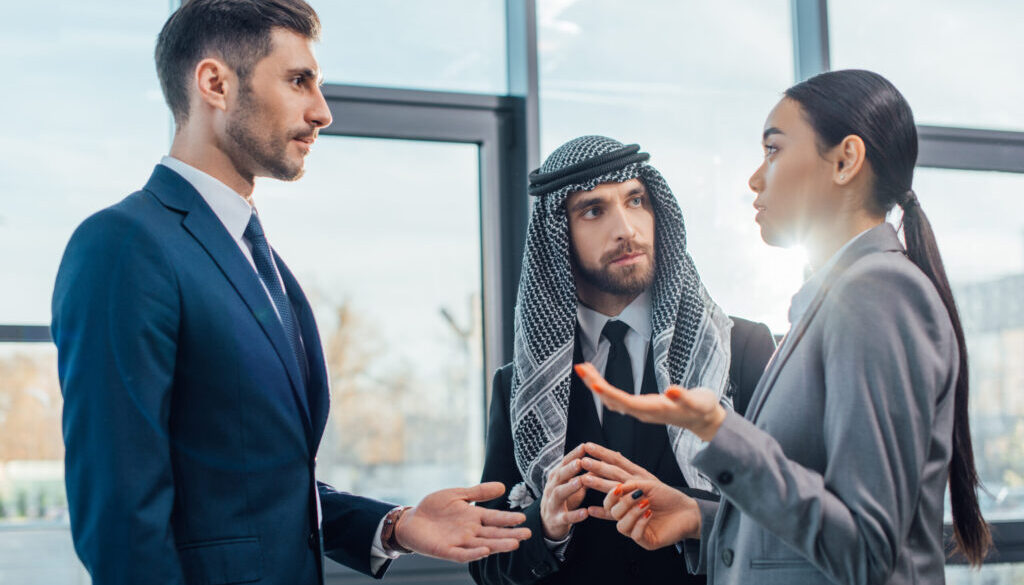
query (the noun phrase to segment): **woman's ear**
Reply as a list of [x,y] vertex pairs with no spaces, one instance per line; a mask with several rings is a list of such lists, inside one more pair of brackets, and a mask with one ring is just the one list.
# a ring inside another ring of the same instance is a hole
[[833,165],[833,180],[837,185],[844,186],[849,184],[860,174],[866,159],[866,149],[863,141],[858,135],[850,135],[843,139],[833,150],[835,161]]

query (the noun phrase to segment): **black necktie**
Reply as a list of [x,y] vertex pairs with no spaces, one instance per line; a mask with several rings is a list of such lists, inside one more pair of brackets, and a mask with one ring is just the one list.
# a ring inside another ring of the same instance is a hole
[[289,344],[298,363],[299,368],[304,384],[308,376],[308,364],[304,356],[303,346],[299,334],[299,329],[289,302],[281,284],[271,253],[270,248],[257,215],[253,213],[243,235],[252,245],[252,255],[260,278],[267,289],[276,308],[285,332]]
[[[610,350],[604,376],[608,383],[630,394],[634,394],[634,378],[629,354],[624,343],[624,338],[630,327],[620,321],[608,321],[601,334],[610,341]],[[632,460],[634,439],[635,419],[603,408],[603,429],[608,448],[618,451]]]

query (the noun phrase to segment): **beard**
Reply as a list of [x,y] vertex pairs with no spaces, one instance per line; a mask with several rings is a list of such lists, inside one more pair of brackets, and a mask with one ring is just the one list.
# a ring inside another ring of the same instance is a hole
[[[598,267],[587,266],[582,262],[574,249],[571,253],[571,263],[577,275],[588,284],[605,293],[622,296],[639,294],[650,287],[653,282],[655,273],[655,258],[652,248],[635,244],[624,244],[613,252],[603,256]],[[645,263],[634,264],[622,267],[612,267],[611,262],[625,254],[630,254],[635,252],[644,252],[649,261]]]
[[[295,181],[304,174],[304,162],[301,158],[296,162],[290,162],[287,149],[292,139],[310,135],[314,130],[308,129],[304,132],[296,132],[294,136],[276,136],[273,131],[265,126],[265,121],[271,116],[265,116],[263,106],[256,97],[248,83],[244,83],[240,90],[238,107],[235,115],[228,120],[225,130],[233,142],[233,152],[229,154],[239,168],[251,168],[252,175],[263,174],[255,172],[262,169],[267,176],[284,181]],[[242,161],[249,163],[244,165],[238,165]]]

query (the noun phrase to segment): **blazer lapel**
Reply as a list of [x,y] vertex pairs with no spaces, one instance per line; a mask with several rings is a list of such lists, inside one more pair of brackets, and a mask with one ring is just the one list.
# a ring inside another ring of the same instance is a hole
[[[596,406],[592,393],[586,388],[573,369],[571,376],[570,395],[566,436],[565,452],[570,451],[583,442],[605,443],[601,424],[597,414]],[[583,359],[578,330],[577,331],[573,360],[574,364],[583,363]]]
[[267,336],[286,370],[295,398],[299,403],[306,432],[310,432],[310,422],[303,395],[304,389],[297,363],[291,350],[283,327],[271,302],[257,275],[221,222],[190,183],[172,170],[158,164],[145,188],[166,206],[185,212],[183,226],[199,243],[211,257],[247,306]]
[[754,423],[783,366],[803,337],[816,315],[833,284],[846,269],[859,259],[871,253],[903,250],[893,227],[886,221],[863,235],[846,250],[828,273],[823,284],[805,313],[783,340],[756,388],[753,395],[745,417]]

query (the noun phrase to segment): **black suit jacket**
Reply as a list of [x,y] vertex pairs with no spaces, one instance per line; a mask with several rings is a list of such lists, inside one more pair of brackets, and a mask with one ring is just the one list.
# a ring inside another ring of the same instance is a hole
[[[513,552],[494,555],[470,564],[470,572],[477,583],[491,585],[563,584],[578,583],[589,585],[598,583],[663,584],[667,583],[702,584],[705,577],[689,575],[683,557],[673,546],[648,552],[617,531],[613,522],[589,518],[575,527],[563,561],[559,561],[544,542],[539,498],[524,510],[533,536]],[[501,481],[508,490],[523,480],[514,460],[510,415],[511,363],[496,371],[493,385],[484,469],[482,481]],[[774,339],[766,326],[734,317],[731,344],[730,387],[737,410],[742,414],[775,347]],[[638,424],[631,459],[658,477],[662,482],[679,488],[696,497],[715,498],[711,493],[688,488],[672,452],[664,425]],[[586,441],[606,444],[591,394],[574,374],[571,387],[566,446],[566,452]],[[652,357],[649,351],[642,392],[657,392],[653,376]],[[480,505],[498,509],[509,509],[507,498],[501,498]],[[583,505],[601,505],[603,494],[591,492]],[[578,343],[573,361],[582,361]]]

